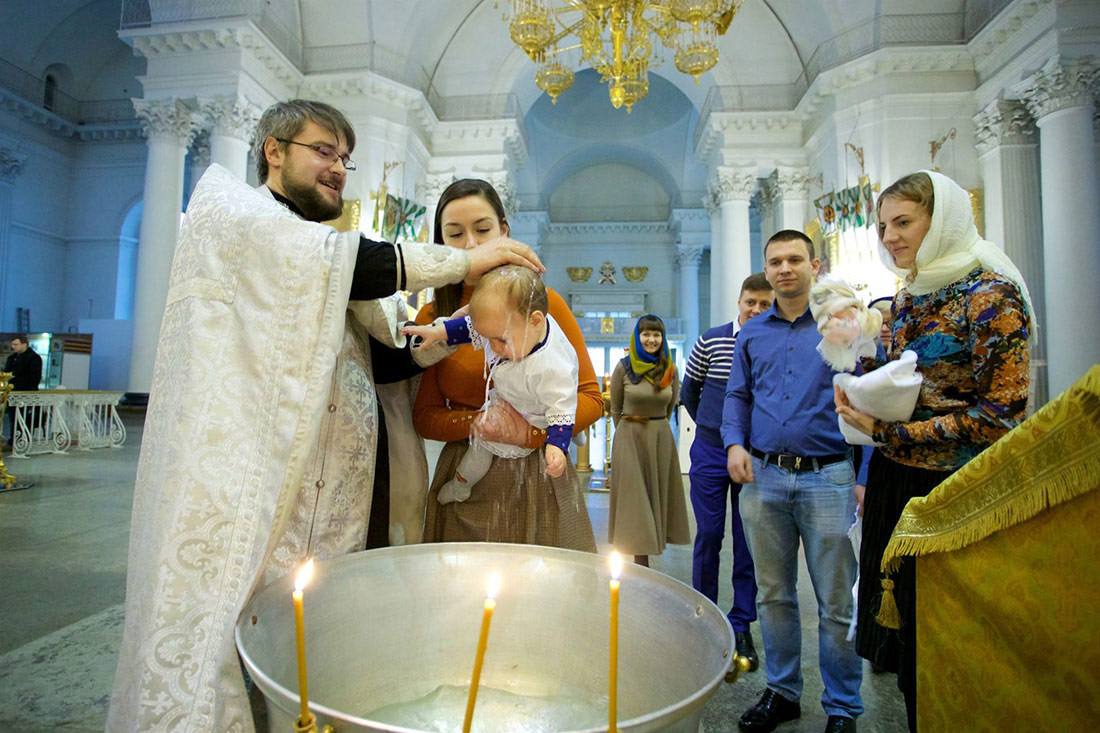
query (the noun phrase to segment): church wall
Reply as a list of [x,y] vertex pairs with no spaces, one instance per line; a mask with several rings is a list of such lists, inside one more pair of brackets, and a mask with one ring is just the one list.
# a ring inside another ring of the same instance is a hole
[[16,307],[30,308],[30,328],[35,331],[62,330],[67,264],[66,220],[70,203],[71,155],[73,145],[70,141],[51,135],[12,115],[3,112],[0,116],[0,146],[26,158],[14,180],[11,192],[11,215],[7,249],[2,266],[3,280],[0,284],[0,328],[11,331],[17,328]]
[[[679,310],[675,297],[678,286],[678,274],[674,266],[673,233],[664,225],[602,223],[570,225],[554,223],[546,237],[541,256],[547,268],[545,282],[568,300],[568,293],[581,291],[605,293],[646,292],[646,305],[648,310],[663,317],[679,317]],[[592,267],[592,274],[585,283],[575,283],[570,280],[566,267]],[[622,270],[624,266],[644,266],[649,268],[642,282],[628,282]],[[615,284],[600,284],[600,265],[610,261],[615,269]]]
[[129,143],[83,144],[73,167],[72,179],[74,194],[68,217],[68,261],[65,298],[62,314],[64,329],[75,328],[81,318],[114,318],[119,290],[118,279],[121,235],[124,220],[131,207],[141,199],[144,186],[146,147],[144,141],[137,140]]
[[670,200],[667,192],[654,180],[637,169],[627,165],[605,164],[581,170],[562,183],[550,196],[550,217],[553,222],[593,221],[662,221],[668,218]]

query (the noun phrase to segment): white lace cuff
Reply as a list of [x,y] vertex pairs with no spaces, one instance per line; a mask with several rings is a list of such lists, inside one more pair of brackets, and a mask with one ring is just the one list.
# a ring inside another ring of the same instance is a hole
[[438,287],[462,281],[469,269],[469,259],[465,250],[439,245],[414,242],[401,242],[401,249],[404,261],[405,277],[405,289],[414,292],[429,287]]

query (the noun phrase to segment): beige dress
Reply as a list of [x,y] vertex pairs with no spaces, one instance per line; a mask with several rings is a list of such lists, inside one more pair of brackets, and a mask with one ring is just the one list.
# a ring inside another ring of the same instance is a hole
[[632,385],[620,361],[612,374],[610,408],[615,425],[612,458],[609,540],[621,553],[639,555],[661,554],[667,543],[687,545],[691,540],[677,447],[668,420],[677,402],[680,384],[677,375],[668,387],[657,391],[647,379]]

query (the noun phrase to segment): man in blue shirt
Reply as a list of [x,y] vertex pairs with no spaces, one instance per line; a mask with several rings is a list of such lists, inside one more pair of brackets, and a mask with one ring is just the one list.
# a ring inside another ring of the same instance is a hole
[[775,234],[765,246],[765,273],[776,294],[774,306],[746,324],[739,333],[727,388],[722,427],[731,480],[743,484],[739,507],[759,586],[757,605],[763,640],[768,687],[758,703],[741,716],[738,728],[747,733],[771,731],[782,722],[799,717],[802,688],[801,657],[801,627],[796,586],[800,540],[817,600],[820,669],[825,688],[821,703],[828,717],[827,733],[856,730],[855,719],[863,710],[859,689],[862,678],[861,660],[846,637],[853,612],[852,590],[858,564],[847,534],[856,506],[853,490],[855,476],[850,451],[839,431],[833,402],[832,373],[815,348],[821,339],[808,307],[809,292],[819,268],[810,240],[801,232],[786,229]]
[[[727,500],[730,506],[733,559],[732,577],[733,601],[728,617],[735,634],[737,654],[750,660],[749,672],[758,668],[758,660],[750,630],[750,623],[756,620],[756,588],[752,558],[746,543],[738,507],[739,485],[731,482],[727,466],[727,457],[721,434],[722,413],[736,336],[734,321],[709,329],[700,336],[688,358],[681,388],[680,400],[696,425],[696,433],[690,451],[690,495],[697,526],[693,555],[693,587],[717,604],[718,598],[719,555],[724,537]],[[744,280],[739,295],[737,329],[770,307],[774,296],[771,287],[763,273],[755,273]]]

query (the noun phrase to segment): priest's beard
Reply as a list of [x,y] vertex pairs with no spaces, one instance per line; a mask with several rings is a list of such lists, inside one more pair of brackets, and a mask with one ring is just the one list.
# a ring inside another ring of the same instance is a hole
[[342,196],[334,203],[327,199],[317,188],[318,183],[309,184],[292,176],[288,176],[284,174],[283,185],[286,197],[295,203],[301,211],[306,220],[316,222],[326,221],[337,218],[342,213],[343,201]]

